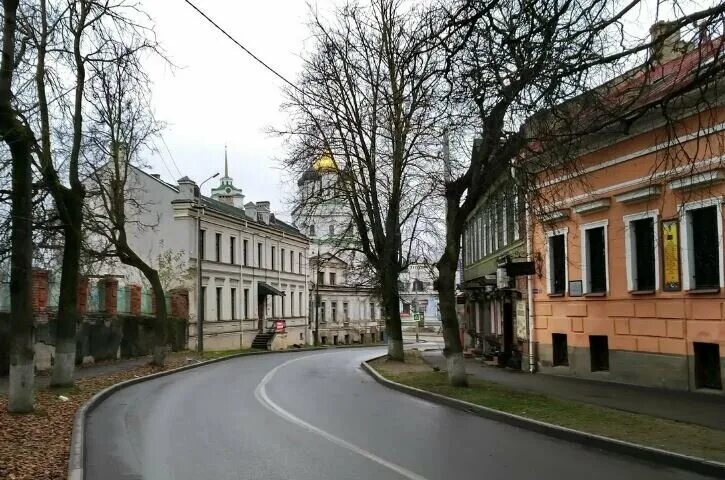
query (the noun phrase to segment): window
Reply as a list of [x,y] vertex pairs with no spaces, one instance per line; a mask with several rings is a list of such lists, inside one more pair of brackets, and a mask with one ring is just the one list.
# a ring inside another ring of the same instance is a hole
[[344,302],[343,305],[343,321],[345,322],[349,322],[349,306],[347,302]]
[[410,303],[404,302],[403,303],[403,309],[402,313],[406,315],[410,315],[411,307]]
[[292,293],[290,293],[290,316],[294,316],[294,294]]
[[281,296],[280,298],[281,302],[281,317],[285,317],[285,296]]
[[582,252],[582,271],[583,289],[585,294],[595,293],[600,294],[605,294],[608,290],[607,241],[606,241],[608,221],[603,221],[581,226]]
[[514,195],[512,204],[513,214],[513,223],[514,227],[513,236],[513,240],[516,241],[520,239],[521,235],[522,222],[521,221],[521,210],[518,195]]
[[302,253],[299,253],[298,256],[298,273],[302,273],[303,265],[303,257]]
[[299,298],[298,307],[299,313],[298,311],[299,316],[303,316],[304,315],[303,308],[303,293],[301,292],[299,292]]
[[205,230],[200,230],[199,233],[199,251],[200,257],[203,261],[205,258]]
[[215,236],[215,258],[217,262],[221,262],[221,249],[222,237],[220,233],[216,233]]
[[480,215],[479,220],[479,230],[481,249],[481,257],[485,257],[488,253],[486,249],[486,227],[485,214],[483,211],[478,215]]
[[608,340],[608,336],[604,335],[589,336],[590,344],[591,370],[592,372],[601,371],[609,371],[609,359]]
[[375,309],[375,304],[371,302],[369,305],[370,309],[370,317],[371,321],[375,321],[376,320]]
[[285,253],[286,253],[284,248],[283,247],[280,251],[280,261],[281,271],[284,272],[285,272],[285,261],[286,261],[285,257]]
[[236,293],[237,289],[235,288],[231,288],[230,291],[230,297],[231,315],[231,319],[234,320],[236,319]]
[[553,366],[569,366],[568,358],[567,334],[555,333],[552,336],[553,362]]
[[658,264],[657,219],[657,213],[644,213],[642,214],[629,215],[624,217],[625,229],[625,249],[627,273],[627,285],[629,291],[654,291],[657,287],[657,281],[659,268]]
[[289,255],[289,264],[290,272],[293,273],[294,273],[294,268],[293,264],[294,256],[294,252],[290,250]]
[[217,287],[216,290],[216,319],[217,321],[221,320],[222,300],[222,287]]
[[276,300],[276,296],[272,296],[271,299],[271,310],[272,318],[275,318],[276,316],[276,306],[277,302]]
[[319,318],[321,323],[326,323],[326,315],[325,317],[326,309],[326,301],[325,303],[324,301],[320,303],[320,309]]
[[234,237],[230,237],[230,262],[231,264],[235,264],[236,258],[235,254],[236,246],[236,238]]
[[260,268],[264,268],[263,261],[263,245],[262,243],[258,243],[257,262],[257,266]]
[[332,285],[336,285],[336,273],[334,272],[330,272],[329,275],[329,284]]
[[324,285],[324,272],[321,271],[317,273],[317,281],[318,285]]
[[329,225],[328,229],[329,231],[329,235],[335,235],[335,226],[333,225]]
[[244,266],[248,266],[248,240],[244,239],[246,240],[243,240],[243,262]]
[[337,302],[331,302],[331,314],[332,322],[335,323],[337,322]]
[[417,279],[414,279],[413,282],[413,291],[418,292],[424,291],[424,284],[421,280]]
[[249,317],[249,289],[244,288],[244,293],[244,319],[248,319]]
[[506,229],[506,242],[511,243],[517,238],[516,233],[515,215],[514,208],[514,197],[511,195],[506,195],[505,200]]
[[309,228],[309,235],[313,237],[315,236],[315,227],[314,225],[310,225]]
[[276,269],[276,248],[275,246],[271,246],[271,269],[274,270]]
[[694,342],[695,370],[695,376],[696,388],[703,388],[722,389],[722,384],[719,345],[717,344]]
[[685,210],[683,217],[684,225],[682,238],[683,242],[683,277],[685,289],[690,290],[715,289],[723,286],[722,266],[722,229],[721,206],[718,200],[714,199],[709,201],[695,202],[684,206]]
[[504,247],[506,243],[505,234],[506,233],[505,226],[505,206],[503,201],[500,198],[496,203],[496,248],[497,250]]
[[548,237],[548,262],[547,266],[548,270],[547,275],[548,279],[549,294],[560,295],[566,293],[567,283],[567,261],[566,230],[550,231]]
[[201,295],[200,299],[201,305],[200,304],[201,319],[202,323],[206,318],[205,312],[206,314],[206,287],[203,286],[201,289]]

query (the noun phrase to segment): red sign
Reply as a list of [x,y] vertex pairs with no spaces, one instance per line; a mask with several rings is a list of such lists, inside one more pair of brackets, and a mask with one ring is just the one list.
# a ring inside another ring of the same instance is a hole
[[281,333],[285,331],[286,322],[283,320],[276,320],[275,323],[275,332],[277,333]]

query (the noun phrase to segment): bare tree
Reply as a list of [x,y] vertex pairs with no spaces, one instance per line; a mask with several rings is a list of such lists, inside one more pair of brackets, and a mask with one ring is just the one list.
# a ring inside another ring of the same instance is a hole
[[[285,109],[290,113],[291,123],[285,132],[290,142],[290,154],[285,163],[288,170],[302,176],[315,160],[326,154],[333,160],[333,180],[319,186],[323,193],[313,192],[325,201],[339,201],[350,216],[357,241],[344,248],[359,252],[374,272],[386,317],[390,359],[404,360],[399,302],[398,275],[409,265],[411,253],[415,251],[419,227],[418,219],[432,193],[428,175],[436,161],[436,130],[442,111],[436,97],[440,78],[436,69],[435,52],[428,50],[420,34],[425,20],[422,9],[396,0],[376,0],[364,5],[350,3],[337,10],[333,21],[328,21],[313,13],[311,24],[314,47],[304,59],[303,70],[296,87],[287,90],[288,100]],[[309,208],[314,208],[316,197],[310,196],[301,202]]]
[[[446,74],[452,85],[451,95],[461,119],[475,121],[478,140],[468,161],[452,162],[448,166],[450,174],[442,189],[446,202],[446,249],[438,262],[441,310],[450,382],[455,385],[466,385],[455,305],[455,274],[460,253],[460,241],[467,219],[481,199],[491,191],[502,176],[512,172],[511,181],[522,193],[522,200],[542,211],[554,204],[551,189],[544,192],[536,188],[535,179],[548,171],[575,171],[577,154],[586,135],[616,124],[622,126],[652,105],[641,101],[646,92],[643,88],[614,98],[612,93],[623,80],[636,77],[643,70],[637,69],[624,73],[626,69],[639,62],[662,38],[647,41],[630,35],[624,29],[623,18],[640,4],[637,0],[623,3],[598,0],[501,2],[496,0],[463,0],[451,2],[440,8],[444,15],[443,24],[436,27],[434,36],[446,53]],[[679,18],[662,33],[663,39],[682,26],[723,21],[721,6]]]
[[85,225],[89,233],[89,253],[97,258],[117,258],[121,263],[138,269],[151,285],[156,303],[156,319],[154,330],[153,364],[161,366],[164,362],[166,351],[166,332],[168,320],[164,289],[160,272],[140,257],[130,245],[126,228],[132,224],[137,228],[152,228],[152,225],[141,225],[139,219],[146,206],[140,202],[129,177],[140,154],[151,147],[153,140],[164,126],[154,118],[149,106],[149,82],[140,68],[141,59],[138,53],[126,55],[122,61],[96,66],[89,95],[94,111],[87,116],[90,129],[88,151],[92,156],[110,159],[106,164],[94,170],[91,176],[91,189]]

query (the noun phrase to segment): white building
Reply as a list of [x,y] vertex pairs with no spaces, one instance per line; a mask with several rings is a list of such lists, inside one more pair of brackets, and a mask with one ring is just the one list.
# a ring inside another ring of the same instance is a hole
[[[384,340],[384,323],[379,301],[374,295],[371,288],[360,286],[350,274],[355,257],[344,249],[349,236],[357,234],[351,227],[351,219],[344,202],[334,197],[334,183],[337,179],[336,164],[330,156],[324,155],[313,164],[298,181],[300,203],[293,214],[294,224],[310,238],[309,256],[310,260],[310,322],[313,329],[318,325],[320,342],[324,344],[365,343]],[[315,298],[318,298],[318,307],[315,311]]]
[[410,265],[406,271],[401,273],[399,280],[399,288],[401,304],[401,320],[404,326],[408,326],[414,323],[417,317],[426,326],[440,326],[440,312],[438,302],[438,293],[434,285],[436,277],[434,270],[425,265]]
[[196,274],[197,252],[201,251],[204,346],[207,351],[250,347],[259,332],[284,327],[284,332],[278,333],[270,340],[273,348],[312,342],[307,326],[308,306],[307,273],[309,240],[294,227],[276,218],[270,210],[270,203],[265,201],[243,205],[244,196],[228,175],[225,157],[225,174],[218,187],[213,189],[211,198],[200,196],[197,184],[185,176],[175,185],[162,181],[159,177],[133,167],[128,171],[127,190],[143,208],[127,227],[131,246],[143,259],[158,268],[160,254],[171,252],[180,256],[179,276],[183,278],[182,286],[189,288],[190,323],[189,334],[189,348],[196,348],[197,324],[197,289]]

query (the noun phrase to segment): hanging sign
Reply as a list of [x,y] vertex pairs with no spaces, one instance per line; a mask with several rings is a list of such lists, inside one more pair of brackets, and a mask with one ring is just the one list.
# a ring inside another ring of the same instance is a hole
[[681,291],[680,257],[679,259],[679,225],[678,220],[668,220],[662,222],[662,237],[663,269],[663,291]]

